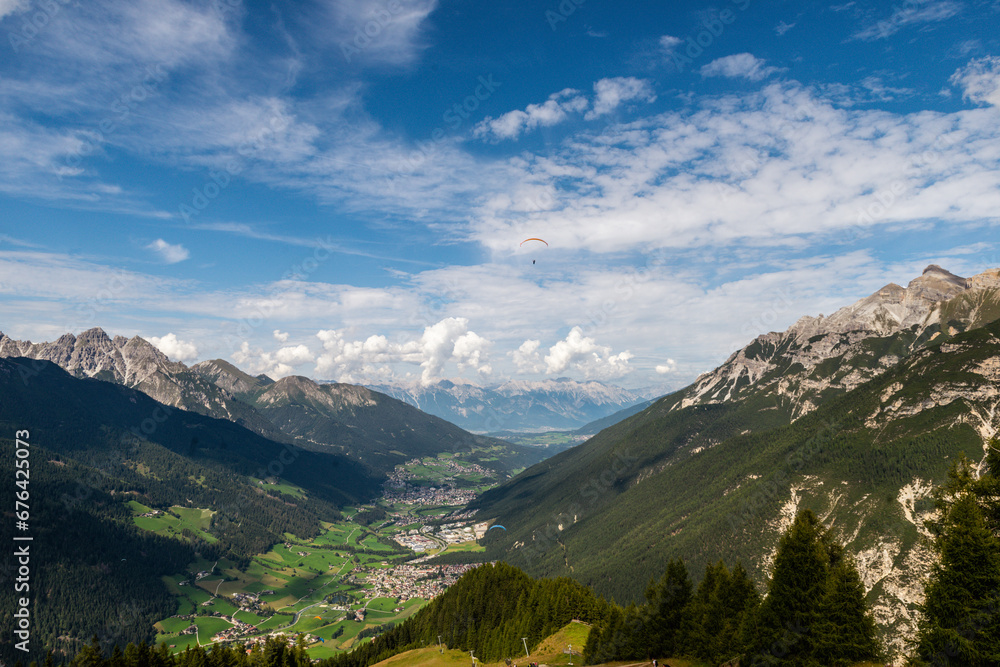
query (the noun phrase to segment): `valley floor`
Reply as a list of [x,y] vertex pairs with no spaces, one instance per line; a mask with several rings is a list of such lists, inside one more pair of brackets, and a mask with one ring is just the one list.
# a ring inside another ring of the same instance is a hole
[[[492,485],[492,470],[452,459],[450,453],[437,458],[415,459],[398,468],[386,484],[383,498],[373,506],[345,509],[343,520],[323,523],[320,535],[306,540],[286,533],[284,542],[257,556],[242,571],[228,560],[192,562],[186,571],[163,579],[178,601],[175,614],[156,623],[157,640],[176,652],[195,645],[207,646],[219,642],[249,645],[275,634],[304,635],[312,659],[327,658],[366,642],[384,626],[404,621],[457,580],[471,565],[427,565],[426,560],[451,551],[482,551],[475,541],[489,526],[474,523],[462,509],[468,500]],[[182,529],[211,537],[207,532],[212,512],[206,509],[174,507],[159,512],[134,502],[130,503],[136,524],[145,529],[182,539]],[[279,480],[268,487],[294,496],[302,490]],[[385,516],[365,526],[364,521],[383,512]]]

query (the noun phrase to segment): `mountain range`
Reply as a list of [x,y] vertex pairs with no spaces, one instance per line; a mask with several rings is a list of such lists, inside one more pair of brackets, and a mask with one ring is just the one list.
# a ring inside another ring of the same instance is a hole
[[653,393],[633,391],[596,381],[580,382],[565,378],[537,381],[510,380],[499,384],[482,386],[470,383],[460,383],[444,380],[425,386],[418,382],[368,385],[372,389],[406,402],[430,414],[436,415],[470,431],[482,433],[529,431],[574,430],[652,397]]
[[670,558],[683,557],[696,572],[710,562],[739,560],[762,582],[770,569],[778,536],[802,507],[815,511],[855,557],[878,622],[892,651],[898,653],[913,632],[923,581],[933,561],[923,521],[932,514],[931,489],[945,478],[951,461],[963,453],[980,465],[1000,422],[1000,270],[993,269],[965,280],[933,264],[904,288],[893,283],[829,316],[804,317],[784,332],[761,335],[686,388],[659,399],[648,408],[609,427],[581,445],[539,463],[481,497],[475,504],[481,517],[498,519],[508,530],[487,535],[487,557],[516,563],[536,575],[569,575],[620,601],[641,600],[646,584]]
[[385,394],[355,385],[335,383],[318,383],[300,376],[289,376],[276,381],[264,375],[253,376],[220,359],[205,361],[190,367],[170,359],[142,337],[111,337],[96,327],[78,335],[66,334],[53,342],[39,343],[14,340],[0,332],[0,357],[21,357],[50,361],[75,376],[107,381],[143,392],[163,404],[234,422],[274,441],[292,443],[305,448],[343,454],[386,473],[403,461],[446,451],[465,451],[474,457],[477,450],[492,450],[493,466],[507,472],[541,460],[546,453],[535,448],[522,447],[470,432]]

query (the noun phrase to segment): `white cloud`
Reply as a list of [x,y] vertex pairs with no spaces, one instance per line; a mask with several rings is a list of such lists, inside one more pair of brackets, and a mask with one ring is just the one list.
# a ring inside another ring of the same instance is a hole
[[669,35],[662,35],[658,41],[661,48],[668,56],[672,54],[677,47],[683,44],[683,40],[677,37]]
[[198,358],[198,352],[196,344],[179,340],[174,333],[169,333],[162,337],[148,337],[147,339],[151,344],[162,352],[168,357],[174,360],[181,361],[190,361]]
[[575,140],[548,150],[544,156],[520,155],[509,163],[509,176],[502,180],[509,193],[529,188],[546,194],[547,205],[526,213],[525,208],[502,198],[486,199],[471,221],[470,236],[497,252],[509,252],[512,238],[525,238],[544,228],[546,241],[564,251],[583,249],[600,254],[660,248],[722,248],[748,244],[811,244],[850,239],[875,228],[933,220],[962,226],[995,219],[1000,206],[1000,167],[994,155],[1000,136],[993,109],[974,109],[952,114],[931,113],[893,114],[886,111],[842,108],[817,91],[791,82],[771,83],[756,93],[720,96],[695,107],[609,127],[599,135],[578,135]]
[[636,100],[652,103],[656,98],[649,81],[632,77],[615,77],[600,80],[594,83],[595,98],[592,109],[585,115],[585,119],[590,120],[612,112],[625,102]]
[[356,377],[392,376],[391,366],[399,364],[419,365],[421,369],[421,382],[428,385],[439,379],[448,364],[453,363],[459,371],[471,370],[484,377],[493,372],[487,356],[492,342],[469,330],[467,318],[447,317],[425,328],[420,338],[391,342],[383,335],[373,335],[364,340],[348,340],[342,330],[322,330],[316,336],[322,341],[325,352],[317,358],[317,372],[335,377],[342,381],[357,381]]
[[869,24],[854,34],[851,38],[869,41],[888,38],[904,27],[916,24],[943,21],[961,12],[961,5],[951,0],[912,0],[900,6],[893,5],[894,9],[893,13],[888,17]]
[[414,61],[428,44],[423,35],[428,18],[438,5],[438,0],[406,0],[399,2],[372,2],[368,0],[325,0],[330,19],[319,24],[326,39],[331,39],[340,57],[346,64],[373,63],[403,65]]
[[636,100],[653,102],[656,98],[649,81],[632,77],[603,78],[593,84],[594,95],[592,104],[577,90],[565,89],[550,96],[546,102],[539,104],[530,104],[523,110],[513,110],[496,118],[488,117],[476,125],[473,131],[474,136],[482,138],[489,137],[499,140],[516,139],[523,133],[539,127],[552,126],[566,121],[573,114],[586,112],[584,120],[592,120],[615,110],[624,103]]
[[282,332],[276,328],[272,334],[275,340],[281,343],[286,343],[289,337],[289,332]]
[[611,347],[598,345],[594,339],[583,335],[582,329],[578,326],[572,328],[564,340],[559,341],[549,349],[549,354],[545,356],[546,374],[555,374],[564,372],[571,367],[583,371],[586,377],[613,378],[629,373],[628,362],[634,356],[627,350],[617,354],[611,354]]
[[523,132],[532,130],[538,127],[552,126],[566,120],[568,114],[580,112],[588,106],[587,100],[574,89],[565,89],[550,96],[547,101],[541,104],[529,104],[524,111],[514,110],[506,113],[496,118],[488,117],[476,125],[472,134],[477,137],[493,136],[498,139],[516,139]]
[[171,264],[180,262],[188,259],[190,255],[189,251],[180,244],[174,245],[168,243],[162,239],[158,239],[145,247],[155,252],[166,263]]
[[963,90],[963,99],[967,99],[977,104],[1000,107],[1000,57],[987,56],[983,58],[970,61],[968,65],[956,71],[948,80]]
[[703,77],[710,77],[719,76],[733,78],[744,78],[754,81],[759,81],[776,72],[780,71],[780,68],[772,67],[765,67],[765,60],[757,58],[749,53],[741,53],[719,58],[701,67],[699,71]]
[[255,374],[263,373],[273,378],[280,378],[296,373],[296,368],[315,361],[314,354],[304,345],[282,347],[276,350],[268,352],[260,348],[252,348],[249,342],[243,340],[239,350],[235,351],[231,356],[237,363],[245,366],[245,370]]
[[675,372],[677,369],[677,364],[675,360],[668,358],[664,364],[659,365],[655,366],[655,372],[659,374],[667,374]]
[[23,12],[29,7],[29,0],[0,0],[0,19],[1,19],[16,12]]
[[795,27],[796,23],[787,23],[782,20],[774,29],[776,34],[780,37],[790,30]]
[[545,365],[543,364],[538,350],[540,346],[540,340],[529,339],[524,341],[517,349],[508,353],[519,373],[533,374],[540,373],[545,370]]

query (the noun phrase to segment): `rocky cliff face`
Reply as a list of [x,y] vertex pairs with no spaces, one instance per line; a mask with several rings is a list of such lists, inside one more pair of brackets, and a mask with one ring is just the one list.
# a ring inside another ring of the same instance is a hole
[[139,390],[162,403],[219,418],[229,419],[270,438],[278,437],[278,433],[263,420],[256,416],[248,406],[237,400],[232,393],[194,372],[181,362],[173,362],[149,342],[137,336],[130,339],[119,336],[112,339],[99,327],[82,332],[77,336],[66,334],[53,342],[41,343],[14,340],[0,332],[0,357],[19,356],[52,361],[77,377],[90,377],[116,383]]
[[762,391],[775,392],[792,402],[794,419],[813,410],[824,400],[850,390],[879,375],[896,364],[902,357],[932,341],[980,326],[1000,317],[1000,269],[992,269],[971,278],[959,277],[936,265],[930,265],[904,288],[892,282],[871,295],[826,317],[803,317],[785,332],[764,334],[734,354],[720,367],[701,376],[678,397],[675,408],[740,399]]

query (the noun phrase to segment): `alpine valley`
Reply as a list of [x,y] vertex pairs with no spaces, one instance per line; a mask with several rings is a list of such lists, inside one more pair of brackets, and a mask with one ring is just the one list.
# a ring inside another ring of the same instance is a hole
[[827,316],[804,317],[784,332],[761,335],[684,389],[661,398],[647,409],[607,428],[583,444],[543,461],[483,495],[473,504],[480,516],[501,521],[508,529],[487,534],[487,557],[515,563],[535,576],[567,575],[620,602],[641,601],[646,585],[671,557],[683,557],[694,573],[719,560],[743,563],[760,584],[769,575],[779,536],[802,509],[812,509],[855,557],[878,624],[890,650],[898,656],[913,635],[924,581],[934,560],[924,520],[933,515],[932,488],[945,480],[950,463],[963,452],[979,466],[1000,421],[1000,270],[992,269],[966,280],[932,264],[905,287],[890,283],[867,298]]
[[[218,358],[189,366],[169,359],[143,338],[110,337],[98,328],[42,344],[0,337],[0,423],[8,434],[30,431],[36,637],[65,657],[86,653],[87,638],[97,634],[106,646],[155,638],[177,649],[260,640],[272,631],[309,632],[310,655],[366,666],[396,649],[417,648],[450,631],[463,649],[489,646],[495,659],[531,636],[533,649],[559,627],[580,646],[588,630],[565,623],[609,618],[608,600],[623,605],[670,592],[646,582],[686,566],[695,575],[742,563],[732,579],[764,586],[774,571],[782,534],[816,514],[853,556],[882,638],[895,657],[909,650],[934,553],[926,521],[936,514],[931,493],[962,454],[982,470],[1000,418],[1000,268],[963,279],[933,264],[905,287],[893,284],[827,317],[804,317],[784,332],[761,335],[691,385],[644,405],[641,396],[603,385],[557,381],[475,390],[457,385],[408,390],[407,400],[445,412],[468,408],[466,425],[496,416],[510,430],[532,414],[570,426],[594,419],[575,434],[590,440],[557,454],[473,433],[380,391],[353,385],[251,375]],[[565,576],[577,581],[534,581],[506,566],[484,569],[419,611],[472,564],[503,560],[535,577]],[[473,632],[472,613],[497,617],[497,626]],[[13,621],[14,592],[4,586],[2,621]],[[5,441],[3,464],[14,466],[14,445]],[[436,551],[427,565],[413,550]],[[343,653],[377,634],[362,651]]]

